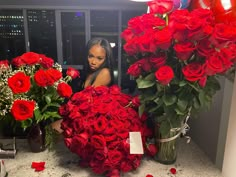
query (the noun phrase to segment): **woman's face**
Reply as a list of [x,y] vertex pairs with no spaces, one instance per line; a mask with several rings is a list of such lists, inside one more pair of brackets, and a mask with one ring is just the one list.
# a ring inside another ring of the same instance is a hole
[[88,54],[88,61],[90,69],[94,71],[100,68],[101,65],[105,62],[106,58],[106,52],[104,48],[103,48],[99,45],[95,45],[91,47]]

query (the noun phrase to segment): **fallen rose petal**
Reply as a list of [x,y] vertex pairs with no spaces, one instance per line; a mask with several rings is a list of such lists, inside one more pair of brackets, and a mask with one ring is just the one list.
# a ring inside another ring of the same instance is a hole
[[153,177],[153,175],[149,174],[147,174],[146,177]]
[[42,171],[46,168],[44,167],[39,167],[35,168],[36,173],[37,172]]
[[171,168],[170,171],[172,174],[176,174],[176,169],[175,168]]
[[39,168],[45,168],[45,162],[32,162],[31,167],[32,168],[36,168],[34,169]]

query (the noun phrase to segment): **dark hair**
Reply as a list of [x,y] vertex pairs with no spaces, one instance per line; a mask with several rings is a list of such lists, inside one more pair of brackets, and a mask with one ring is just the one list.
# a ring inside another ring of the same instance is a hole
[[[103,38],[97,37],[89,40],[86,47],[86,57],[88,56],[89,52],[89,51],[94,45],[98,45],[105,49],[106,54],[106,58],[105,61],[100,67],[97,71],[95,71],[90,84],[92,84],[95,80],[99,72],[104,68],[108,68],[110,70],[111,78],[111,84],[109,85],[113,84],[114,79],[113,68],[113,56],[112,49],[108,40],[107,40]],[[85,69],[86,75],[84,80],[86,79],[87,73],[88,75],[90,73],[90,69],[87,57],[86,59],[85,64]]]

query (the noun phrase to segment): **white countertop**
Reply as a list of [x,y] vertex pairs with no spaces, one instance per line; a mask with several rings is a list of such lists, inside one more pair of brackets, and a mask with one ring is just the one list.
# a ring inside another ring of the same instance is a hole
[[[43,152],[38,153],[34,153],[30,152],[26,139],[16,139],[17,153],[14,159],[4,159],[6,170],[8,173],[8,177],[63,177],[64,174],[70,174],[69,177],[98,177],[88,168],[82,168],[78,166],[78,157],[70,152],[64,144],[63,142],[60,142],[56,145],[55,150],[51,151],[46,150]],[[202,152],[196,144],[192,141],[187,145],[185,139],[180,139],[178,146],[178,155],[176,163],[172,165],[163,165],[149,158],[144,157],[139,168],[132,172],[122,174],[122,177],[146,177],[147,174],[151,174],[155,177],[222,177],[220,170],[216,168],[206,155]],[[31,167],[31,163],[34,161],[38,162],[42,161],[46,162],[44,171],[36,172]],[[177,172],[175,175],[171,174],[169,171],[171,167],[176,168]],[[0,140],[4,145],[6,142],[6,140]]]

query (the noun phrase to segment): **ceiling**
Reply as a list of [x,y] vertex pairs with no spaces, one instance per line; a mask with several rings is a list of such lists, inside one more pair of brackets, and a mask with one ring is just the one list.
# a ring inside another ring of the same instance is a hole
[[35,6],[59,8],[86,8],[95,9],[100,8],[125,9],[146,9],[147,7],[145,2],[135,2],[127,0],[0,0],[0,8],[25,8]]

